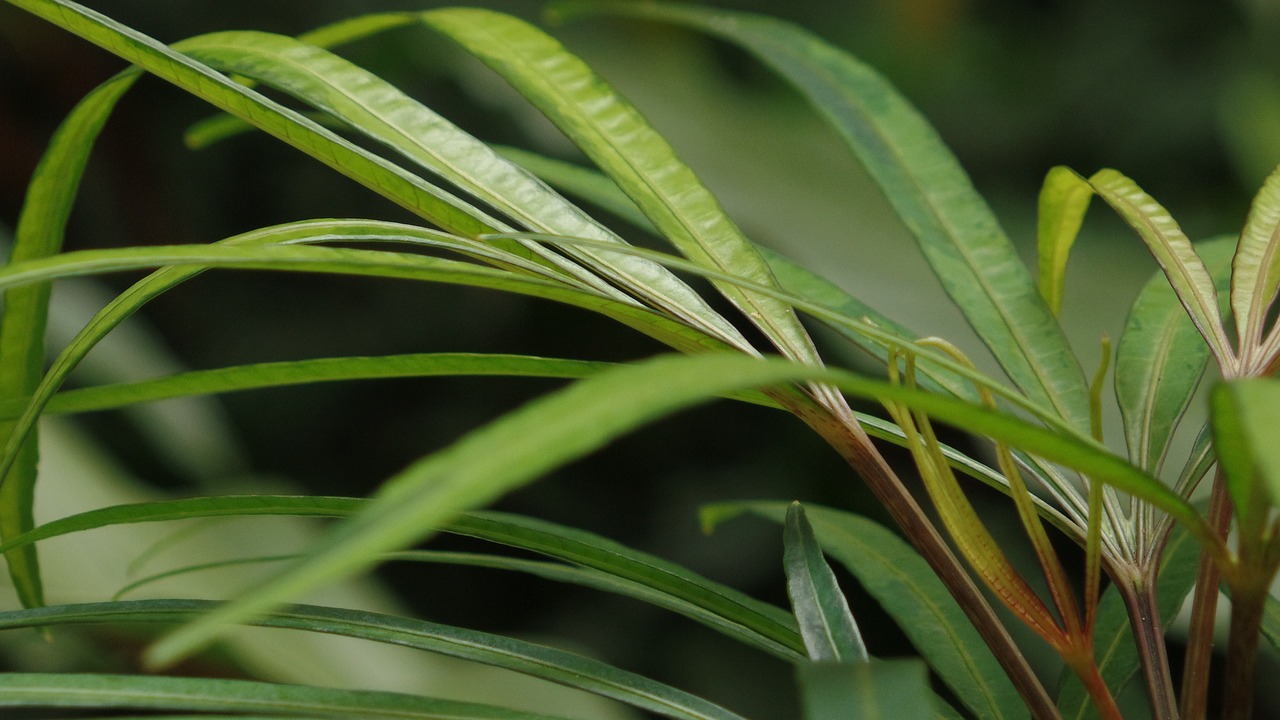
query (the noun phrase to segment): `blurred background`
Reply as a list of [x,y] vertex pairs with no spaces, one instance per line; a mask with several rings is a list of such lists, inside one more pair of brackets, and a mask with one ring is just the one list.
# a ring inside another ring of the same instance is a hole
[[[1065,163],[1085,175],[1105,166],[1122,170],[1168,207],[1194,240],[1239,230],[1253,192],[1280,158],[1280,5],[1264,0],[1114,3],[1103,0],[876,0],[839,4],[809,0],[781,4],[743,1],[717,5],[774,14],[802,24],[879,68],[937,127],[1030,260],[1034,254],[1035,195],[1048,168]],[[796,258],[922,334],[941,335],[979,353],[892,212],[835,137],[782,82],[734,48],[664,26],[592,19],[549,29],[631,98],[704,179],[751,237]],[[59,421],[46,434],[46,480],[38,513],[46,519],[127,497],[258,491],[363,495],[408,463],[559,383],[488,378],[367,382],[274,390]],[[95,352],[79,383],[274,360],[416,352],[507,352],[622,361],[663,351],[655,342],[580,311],[477,290],[321,277],[211,272],[152,303],[121,339]],[[702,536],[695,509],[705,502],[735,499],[802,499],[875,514],[857,478],[798,424],[776,413],[722,403],[658,423],[501,501],[501,508],[585,528],[679,562],[766,599],[785,604],[779,527],[744,520]],[[404,212],[264,136],[244,135],[198,152],[183,147],[182,132],[210,111],[162,82],[148,78],[130,92],[99,140],[69,232],[68,249],[208,242],[266,225],[314,217],[410,219]],[[789,669],[682,621],[634,603],[487,572],[397,565],[379,575],[385,587],[424,619],[550,639],[716,699],[754,718],[794,715]],[[0,236],[14,227],[28,178],[57,123],[82,95],[123,66],[116,58],[6,5],[0,5]],[[342,54],[383,75],[480,138],[576,160],[574,148],[493,76],[428,31],[410,28],[344,48]],[[1128,304],[1155,266],[1132,235],[1104,209],[1095,206],[1074,255],[1064,314],[1081,357],[1092,368],[1101,333],[1118,336]],[[166,42],[217,29],[257,29],[293,34],[364,11],[430,8],[430,2],[332,0],[198,3],[101,0],[92,7]],[[80,652],[9,650],[11,667],[38,656],[51,667],[118,667],[134,661],[121,637],[78,636]],[[144,541],[121,539],[121,568],[90,584],[82,568],[51,590],[55,600],[99,598],[119,588],[138,554],[180,542],[163,533]],[[59,286],[54,333],[65,339],[132,276]],[[845,577],[874,654],[911,652]],[[538,2],[477,3],[541,22]],[[457,690],[457,683],[408,676],[408,689]],[[534,694],[523,686],[483,679],[482,693]],[[365,683],[337,660],[335,682]],[[105,495],[73,483],[101,477]],[[302,524],[284,531],[305,539],[315,528]],[[214,579],[208,592],[226,591],[232,581]]]

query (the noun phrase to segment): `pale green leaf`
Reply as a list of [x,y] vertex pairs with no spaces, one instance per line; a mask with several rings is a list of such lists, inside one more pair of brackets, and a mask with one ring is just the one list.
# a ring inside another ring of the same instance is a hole
[[[845,566],[905,633],[919,653],[968,709],[981,718],[1025,718],[1027,711],[1014,687],[956,602],[925,561],[903,539],[874,522],[853,514],[806,504],[816,535],[825,552]],[[787,508],[783,503],[749,503],[718,504],[704,509],[704,524],[713,523],[746,510],[782,523]]]
[[[297,605],[258,619],[255,625],[343,636],[414,648],[522,673],[608,698],[648,712],[680,720],[742,720],[739,716],[701,698],[669,686],[580,655],[516,639],[397,616],[335,608]],[[218,603],[198,600],[147,600],[58,606],[38,610],[0,613],[0,629],[93,623],[154,623],[173,624],[189,621],[214,609]]]
[[1041,294],[1054,316],[1060,314],[1064,287],[1065,273],[1070,251],[1078,235],[1093,192],[1086,180],[1069,168],[1057,165],[1047,174],[1039,196],[1038,232],[1039,286]]
[[868,660],[867,650],[847,601],[826,561],[802,506],[796,501],[788,507],[784,525],[784,565],[788,581],[788,592],[810,660],[820,662],[864,662]]
[[[384,144],[504,214],[520,226],[531,231],[619,243],[625,242],[521,168],[500,157],[491,148],[375,75],[323,49],[284,36],[255,32],[227,32],[205,35],[182,42],[183,52],[217,69],[249,77],[290,94],[343,121],[347,126]],[[611,253],[580,245],[569,252],[600,275],[627,292],[749,353],[751,345],[696,293],[667,270],[641,257]],[[589,281],[596,277],[583,275],[558,254],[526,242],[533,251]],[[618,292],[610,285],[596,281],[592,286],[609,294]]]
[[1268,313],[1280,288],[1280,167],[1269,175],[1253,201],[1233,262],[1231,296],[1231,304],[1241,345],[1243,363],[1264,359],[1252,357],[1262,340]]
[[1233,368],[1236,360],[1223,326],[1213,279],[1191,243],[1168,211],[1129,178],[1114,170],[1103,169],[1088,179],[1095,191],[1134,229],[1157,261],[1181,302],[1222,367]]
[[[422,13],[422,22],[449,37],[502,76],[574,141],[637,205],[668,240],[693,261],[769,287],[777,286],[766,262],[725,213],[716,199],[632,105],[552,37],[516,18],[478,9],[447,9]],[[784,355],[809,365],[821,362],[803,326],[785,303],[722,282],[716,286],[758,326]]]
[[1077,430],[1089,428],[1087,389],[1083,373],[1055,318],[1039,296],[1033,280],[990,210],[956,160],[924,118],[879,74],[842,50],[793,25],[766,17],[677,4],[564,2],[554,5],[561,16],[590,12],[632,15],[685,25],[727,40],[755,55],[795,86],[829,121],[862,162],[920,244],[937,277],[1011,378],[1034,402],[1051,406]]
[[[1130,310],[1117,350],[1115,378],[1116,395],[1122,415],[1129,456],[1134,463],[1157,475],[1169,449],[1172,435],[1186,410],[1205,370],[1210,351],[1163,274],[1157,272],[1144,286]],[[1197,245],[1221,294],[1229,280],[1230,260],[1235,238],[1221,238]]]

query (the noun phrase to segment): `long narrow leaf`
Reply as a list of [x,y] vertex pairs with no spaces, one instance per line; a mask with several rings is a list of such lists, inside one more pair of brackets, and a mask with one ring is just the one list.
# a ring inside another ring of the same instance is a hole
[[385,692],[346,690],[235,680],[133,675],[33,673],[0,673],[0,707],[125,709],[227,713],[267,713],[319,718],[418,718],[425,720],[556,720],[551,716],[529,713],[492,706]]
[[[91,149],[113,107],[140,75],[135,71],[125,71],[90,92],[60,125],[32,178],[16,229],[13,250],[8,260],[9,264],[55,255],[62,247],[66,225]],[[6,290],[0,326],[0,399],[25,399],[35,392],[44,368],[44,334],[51,285],[44,283]],[[14,460],[0,487],[0,537],[7,538],[31,528],[33,524],[32,509],[38,462],[38,438],[15,422],[0,423],[0,447],[17,436],[21,441]],[[33,547],[5,556],[19,599],[26,606],[37,606],[43,603],[38,561]]]
[[[441,531],[475,538],[545,555],[619,580],[612,590],[671,609],[784,659],[801,659],[803,646],[793,619],[784,611],[702,577],[679,566],[591,533],[534,519],[502,513],[480,512],[462,514],[441,526]],[[1,545],[0,550],[10,550],[50,538],[113,525],[223,517],[282,516],[350,517],[369,503],[364,499],[306,496],[224,496],[153,502],[101,508],[46,523]]]
[[[345,122],[348,126],[385,144],[495,208],[525,228],[538,232],[623,243],[622,239],[585,214],[526,171],[500,157],[492,149],[378,77],[325,50],[288,37],[258,32],[227,32],[201,36],[182,42],[183,52],[219,70],[249,77],[284,91]],[[640,257],[580,247],[574,255],[623,289],[745,351],[752,352],[749,342],[690,288],[664,268]],[[533,244],[532,249],[549,258],[558,258]]]
[[[294,606],[259,619],[257,625],[350,637],[414,648],[515,671],[622,702],[638,709],[679,720],[741,720],[739,716],[705,700],[672,687],[583,656],[511,638],[390,615],[316,606]],[[192,600],[148,600],[59,606],[39,610],[0,613],[0,629],[93,623],[155,623],[174,624],[190,620],[212,610],[217,603]]]
[[846,599],[826,561],[802,506],[797,501],[788,507],[784,526],[784,564],[788,581],[788,590],[810,660],[818,662],[864,662],[868,660],[867,650]]
[[[667,239],[695,261],[770,287],[777,285],[766,263],[724,212],[715,198],[632,106],[581,61],[550,36],[516,18],[478,9],[447,9],[422,13],[423,23],[453,39],[509,82],[564,132],[630,196]],[[750,318],[784,355],[806,364],[821,364],[811,340],[789,306],[720,282],[716,286]]]
[[1236,359],[1223,328],[1213,279],[1189,240],[1169,213],[1133,181],[1116,170],[1103,169],[1088,179],[1094,189],[1139,235],[1164,272],[1171,285],[1220,364],[1225,369],[1234,369]]
[[[857,577],[862,586],[897,623],[921,655],[968,709],[981,718],[1022,718],[1028,714],[1018,694],[964,614],[922,558],[900,537],[867,519],[851,514],[807,504],[806,509],[822,548]],[[704,509],[704,524],[712,525],[745,510],[782,523],[787,509],[783,503],[750,503],[719,504]]]
[[975,191],[960,165],[920,114],[880,75],[843,51],[800,28],[766,17],[683,5],[650,3],[560,2],[555,7],[563,17],[589,12],[631,15],[684,25],[732,42],[758,57],[792,84],[828,119],[874,178],[916,238],[942,284],[1015,383],[1035,401],[1052,406],[1077,429],[1089,428],[1086,382],[1081,369],[1052,313],[1040,298],[1031,277],[985,202]]
[[449,448],[419,461],[386,483],[370,507],[317,542],[309,557],[268,583],[161,641],[148,655],[153,663],[167,663],[206,643],[232,623],[274,608],[311,588],[367,569],[379,554],[422,540],[444,521],[462,511],[490,502],[502,493],[530,482],[549,470],[593,450],[646,421],[735,389],[788,383],[816,370],[787,363],[756,360],[736,355],[717,354],[698,357],[662,358],[592,377],[536,401],[471,434]]
[[[1169,442],[1204,373],[1210,351],[1163,274],[1158,272],[1142,289],[1130,310],[1117,350],[1115,388],[1123,420],[1129,456],[1134,463],[1153,473],[1158,472],[1169,449]],[[1198,249],[1220,291],[1229,282],[1230,258],[1235,238],[1222,238],[1198,244]]]
[[1280,167],[1270,174],[1254,199],[1233,260],[1231,302],[1242,352],[1241,362],[1264,360],[1252,356],[1262,340],[1268,313],[1280,288]]

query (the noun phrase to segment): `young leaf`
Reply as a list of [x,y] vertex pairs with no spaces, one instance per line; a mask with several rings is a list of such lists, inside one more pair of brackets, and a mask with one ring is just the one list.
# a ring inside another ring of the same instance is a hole
[[1038,241],[1039,273],[1039,286],[1042,297],[1055,316],[1060,315],[1066,267],[1070,251],[1079,232],[1093,192],[1086,180],[1069,168],[1057,165],[1048,172],[1039,196]]
[[1137,233],[1161,267],[1181,302],[1222,367],[1233,370],[1237,362],[1223,328],[1214,282],[1204,263],[1169,212],[1130,179],[1117,171],[1105,169],[1094,174],[1089,180],[1094,189]]
[[1085,377],[1057,322],[1036,291],[1035,284],[993,214],[958,163],[926,120],[876,71],[804,29],[771,18],[686,5],[648,3],[562,2],[553,6],[560,16],[600,13],[635,16],[684,25],[729,41],[758,57],[797,88],[823,114],[859,158],[918,241],[936,276],[1011,378],[1033,401],[1052,407],[1077,430],[1090,427]]
[[[1210,351],[1163,274],[1157,272],[1144,286],[1131,308],[1117,349],[1115,389],[1123,421],[1129,456],[1134,463],[1154,474],[1158,472],[1169,449],[1169,442],[1203,375]],[[1220,238],[1198,244],[1198,250],[1221,293],[1229,282],[1230,258],[1235,238]]]
[[[726,215],[716,199],[631,104],[615,92],[584,63],[551,37],[517,18],[478,9],[447,9],[423,12],[422,23],[452,39],[503,77],[574,141],[589,157],[625,191],[668,240],[694,261],[770,288],[777,284],[763,258]],[[808,364],[822,364],[806,331],[786,304],[730,284],[716,283],[721,292],[743,311],[786,357]],[[831,394],[830,402],[841,402]]]
[[[971,624],[924,560],[901,538],[876,523],[853,514],[807,504],[806,511],[822,548],[851,572],[910,639],[915,648],[967,708],[980,718],[1024,718],[1028,713],[1019,696]],[[782,523],[788,507],[781,503],[747,502],[709,506],[703,510],[704,525],[709,526],[745,511]]]
[[784,528],[784,563],[788,580],[788,591],[810,660],[818,662],[864,662],[868,659],[867,650],[845,597],[825,559],[802,506],[796,501],[788,507]]
[[931,704],[926,665],[916,660],[896,660],[876,663],[808,663],[797,666],[805,720],[844,720],[848,718],[863,720],[930,720],[936,716]]
[[1248,364],[1261,360],[1261,366],[1253,368],[1251,374],[1265,367],[1266,358],[1252,357],[1261,342],[1268,313],[1280,288],[1280,168],[1276,168],[1267,178],[1253,201],[1232,265],[1231,306],[1233,310],[1242,353],[1241,363]]

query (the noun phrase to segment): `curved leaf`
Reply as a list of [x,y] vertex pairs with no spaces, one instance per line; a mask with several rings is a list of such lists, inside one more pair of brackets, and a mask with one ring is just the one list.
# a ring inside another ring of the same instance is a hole
[[[66,226],[92,146],[114,106],[141,74],[126,70],[99,86],[82,99],[58,128],[32,177],[15,232],[14,244],[8,264],[53,256],[62,248]],[[45,329],[51,285],[45,283],[9,289],[4,294],[3,314],[0,318],[0,399],[25,399],[35,392],[44,369]],[[0,476],[0,538],[7,538],[30,529],[34,523],[32,513],[38,461],[38,437],[16,423],[0,422],[0,446],[12,443],[17,447],[12,467]],[[38,558],[32,547],[5,557],[20,601],[27,607],[43,604]],[[14,439],[23,439],[20,447]]]
[[784,525],[784,564],[788,581],[788,591],[810,660],[818,662],[864,662],[868,660],[867,650],[846,599],[826,561],[802,506],[794,501],[787,509]]
[[1189,240],[1169,213],[1133,181],[1115,170],[1103,169],[1088,179],[1094,189],[1138,234],[1157,261],[1187,312],[1224,370],[1234,370],[1236,359],[1223,328],[1213,279]]
[[[254,622],[258,626],[301,630],[400,645],[515,671],[605,697],[661,716],[683,720],[742,720],[739,716],[705,700],[666,685],[583,656],[511,638],[390,615],[335,608],[299,605],[263,617]],[[181,623],[211,611],[218,603],[194,600],[147,600],[58,606],[38,610],[0,613],[0,629],[94,623]]]
[[1093,192],[1086,180],[1069,168],[1056,165],[1046,177],[1039,196],[1038,236],[1039,286],[1042,297],[1055,316],[1060,314],[1064,285],[1065,271],[1070,251],[1079,232]]
[[420,718],[424,720],[556,720],[552,717],[479,704],[434,699],[398,693],[334,689],[237,680],[136,675],[34,673],[1,673],[0,678],[0,707],[33,707],[199,711],[225,713],[261,713],[299,715],[310,718]]
[[[1204,372],[1210,351],[1163,274],[1157,273],[1145,285],[1134,302],[1118,344],[1115,377],[1115,390],[1122,416],[1129,456],[1134,463],[1157,475],[1168,451],[1171,437],[1189,404]],[[1221,293],[1230,279],[1230,254],[1234,248],[1234,238],[1222,238],[1198,244],[1198,249]]]
[[1280,288],[1280,167],[1269,175],[1253,201],[1232,264],[1231,304],[1241,345],[1242,363],[1262,361],[1261,367],[1254,368],[1254,372],[1264,369],[1266,359],[1254,357],[1254,353],[1261,344],[1268,313]]
[[[777,285],[766,263],[722,210],[717,200],[639,113],[586,65],[550,36],[514,17],[477,9],[449,9],[423,12],[421,22],[452,39],[507,80],[578,145],[589,157],[625,191],[668,240],[693,261],[772,288]],[[822,364],[808,335],[790,308],[772,298],[745,291],[734,285],[716,283],[718,289],[747,315],[786,357],[808,364]],[[842,402],[830,393],[826,399],[836,410]]]
[[[1018,694],[965,615],[923,559],[903,539],[874,522],[852,514],[812,505],[805,505],[817,537],[825,552],[845,566],[903,631],[921,655],[967,708],[982,718],[1026,718],[1027,711]],[[703,509],[704,525],[712,525],[745,511],[783,523],[787,506],[781,503],[745,502],[713,505]]]
[[935,274],[1013,381],[1034,401],[1051,406],[1077,430],[1090,427],[1085,377],[1055,318],[1040,298],[1031,277],[985,202],[976,192],[960,165],[920,114],[880,75],[843,51],[796,26],[766,17],[677,4],[585,2],[558,2],[554,7],[562,17],[588,12],[628,15],[681,24],[729,41],[755,55],[790,82],[827,118],[862,162],[917,239]]
[[[621,243],[625,242],[517,165],[508,162],[483,143],[376,76],[323,49],[284,36],[258,32],[224,32],[200,36],[182,42],[183,52],[217,69],[249,77],[286,92],[343,121],[347,126],[388,146],[506,215],[519,225],[537,232]],[[666,269],[643,258],[581,247],[571,253],[622,289],[744,351],[753,352],[745,338],[686,285]],[[524,244],[552,262],[562,262],[562,257],[532,244]],[[599,289],[615,293],[610,285],[603,285]]]
[[[441,531],[501,544],[554,558],[617,580],[611,587],[595,587],[626,595],[670,609],[784,659],[802,659],[803,643],[789,613],[702,577],[678,565],[587,532],[521,516],[491,512],[476,512],[459,515],[441,526]],[[336,497],[255,495],[192,498],[100,508],[46,523],[1,545],[0,550],[10,550],[62,535],[114,525],[206,518],[285,515],[347,518],[368,504],[368,500]]]

